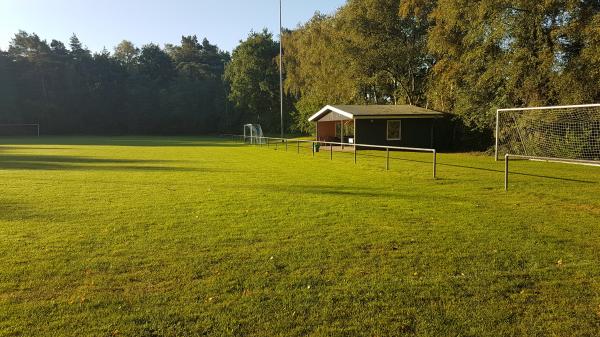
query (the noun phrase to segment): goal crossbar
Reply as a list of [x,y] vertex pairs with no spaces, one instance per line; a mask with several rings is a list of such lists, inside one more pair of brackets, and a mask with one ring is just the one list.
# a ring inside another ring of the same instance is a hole
[[588,104],[574,105],[552,106],[535,107],[519,108],[509,108],[497,109],[497,112],[514,111],[518,111],[539,110],[557,109],[576,108],[581,108],[596,107],[600,107],[600,103],[596,103],[598,104]]

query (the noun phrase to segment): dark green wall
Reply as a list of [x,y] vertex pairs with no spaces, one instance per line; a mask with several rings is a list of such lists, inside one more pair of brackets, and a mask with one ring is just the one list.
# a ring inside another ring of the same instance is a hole
[[[447,149],[451,148],[451,133],[447,131],[449,127],[449,121],[445,119],[425,119],[412,118],[408,119],[400,119],[402,122],[401,130],[402,140],[387,140],[387,123],[388,119],[356,119],[356,143],[361,144],[384,145],[394,146],[417,147],[443,149]],[[393,121],[399,119],[389,119]],[[432,126],[433,128],[433,138],[432,135]]]

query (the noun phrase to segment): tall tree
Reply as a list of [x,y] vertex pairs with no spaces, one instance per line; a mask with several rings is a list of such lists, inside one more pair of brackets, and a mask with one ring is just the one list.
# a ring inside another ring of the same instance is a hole
[[425,104],[425,86],[428,71],[432,63],[432,59],[426,51],[428,21],[412,15],[401,15],[401,2],[397,0],[349,0],[346,5],[341,8],[336,18],[339,28],[345,32],[346,37],[343,52],[351,56],[357,64],[358,69],[364,77],[363,89],[373,103]]
[[251,32],[247,39],[241,42],[233,51],[231,61],[226,67],[224,77],[230,88],[229,98],[240,112],[238,119],[240,124],[247,122],[260,123],[268,131],[274,132],[279,127],[279,74],[276,59],[279,53],[278,43],[273,40],[273,35],[264,29],[262,32]]
[[360,73],[354,58],[345,52],[343,40],[347,32],[340,31],[334,17],[316,13],[311,20],[294,31],[284,34],[285,57],[284,62],[286,74],[285,87],[287,92],[296,98],[295,108],[293,112],[294,128],[299,131],[310,133],[314,131],[314,126],[306,120],[325,104],[339,104],[364,103],[364,96],[360,89],[365,82]]
[[132,42],[127,40],[124,40],[118,44],[114,49],[114,56],[116,60],[127,66],[131,66],[135,63],[136,59],[140,52],[138,48],[136,48]]

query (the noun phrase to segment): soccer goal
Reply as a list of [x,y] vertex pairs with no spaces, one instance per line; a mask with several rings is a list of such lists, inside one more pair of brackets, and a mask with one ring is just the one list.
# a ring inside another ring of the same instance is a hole
[[264,141],[264,137],[262,129],[260,125],[258,124],[247,124],[245,125],[244,126],[244,142],[248,142],[251,144],[262,144]]
[[0,124],[0,136],[40,136],[40,125],[38,124]]
[[495,154],[496,160],[506,155],[522,158],[575,163],[600,164],[600,104],[589,104],[585,105],[556,106],[524,108],[501,109],[497,110],[496,119],[496,137]]

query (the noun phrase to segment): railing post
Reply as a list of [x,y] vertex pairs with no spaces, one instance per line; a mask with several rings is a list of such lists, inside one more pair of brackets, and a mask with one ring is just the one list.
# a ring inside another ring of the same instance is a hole
[[509,166],[509,154],[505,154],[505,167],[504,184],[504,188],[506,192],[508,189],[508,184]]
[[330,160],[332,160],[333,150],[333,143],[330,143]]
[[433,179],[436,179],[436,160],[437,162],[436,157],[437,157],[436,155],[437,153],[435,149],[433,152]]
[[386,148],[386,170],[389,170],[389,148]]

